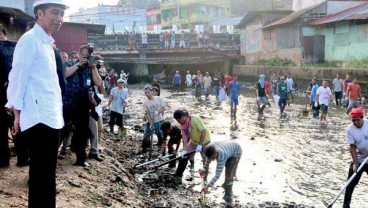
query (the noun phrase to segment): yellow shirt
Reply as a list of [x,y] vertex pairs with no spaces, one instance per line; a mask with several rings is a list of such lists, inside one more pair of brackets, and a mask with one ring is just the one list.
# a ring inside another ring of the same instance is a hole
[[191,131],[189,134],[189,136],[191,143],[196,144],[196,145],[200,143],[201,135],[202,131],[204,130],[206,131],[206,135],[204,140],[203,140],[202,144],[206,144],[206,143],[210,142],[210,132],[206,128],[203,122],[198,116],[192,115],[191,116]]

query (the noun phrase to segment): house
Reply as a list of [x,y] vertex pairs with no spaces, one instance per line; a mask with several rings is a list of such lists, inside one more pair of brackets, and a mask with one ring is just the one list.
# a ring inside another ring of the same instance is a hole
[[103,35],[105,31],[105,25],[89,24],[78,23],[68,22],[64,22],[60,30],[52,35],[55,41],[55,45],[62,51],[67,52],[68,54],[72,51],[79,51],[80,46],[88,43],[88,35],[96,34]]
[[290,11],[261,11],[257,12],[248,12],[241,21],[238,26],[240,30],[240,37],[241,53],[246,59],[246,64],[255,64],[259,61],[263,59],[263,51],[266,44],[265,42],[270,38],[263,35],[263,31],[262,28],[267,25],[273,22],[286,16],[292,12]]
[[8,32],[8,39],[17,41],[25,31],[27,22],[34,21],[33,17],[25,13],[19,9],[7,7],[0,7],[0,24],[4,25],[6,28]]
[[358,60],[365,60],[368,56],[368,16],[368,1],[355,7],[342,11],[338,13],[329,15],[323,18],[314,21],[310,23],[314,28],[310,29],[309,34],[314,36],[320,36],[325,40],[321,46],[324,50],[324,57],[326,61],[337,61],[346,62]]
[[357,1],[324,1],[324,2],[299,10],[285,17],[262,28],[263,38],[265,40],[262,52],[258,52],[257,57],[255,61],[259,61],[259,59],[270,59],[276,57],[288,59],[295,63],[298,67],[308,62],[317,62],[325,60],[325,51],[323,46],[325,45],[325,37],[321,35],[315,34],[314,30],[309,23],[316,20],[331,14],[337,13],[349,8],[356,6],[362,3]]

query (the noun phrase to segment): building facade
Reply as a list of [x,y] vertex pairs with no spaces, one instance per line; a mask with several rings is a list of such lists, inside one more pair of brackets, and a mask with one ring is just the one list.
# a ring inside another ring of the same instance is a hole
[[146,12],[147,17],[147,21],[146,19],[147,25],[147,32],[157,34],[161,32],[161,8],[159,4],[157,4],[147,8],[147,14]]
[[324,46],[326,40],[324,36],[318,34],[314,35],[311,31],[314,29],[308,24],[327,15],[337,13],[344,10],[361,4],[361,2],[353,1],[327,1],[294,12],[276,21],[266,25],[262,25],[251,22],[245,26],[242,33],[245,37],[241,38],[242,44],[242,53],[246,58],[248,64],[253,64],[257,63],[261,60],[271,59],[276,57],[291,60],[295,65],[300,66],[308,62],[319,62],[325,60],[325,50]]
[[161,3],[161,24],[163,29],[168,30],[174,29],[175,30],[189,30],[194,29],[207,30],[209,27],[209,23],[217,19],[222,19],[231,17],[231,5],[230,1],[222,1],[200,0],[175,0],[177,1],[172,1]]
[[105,33],[108,34],[120,33],[124,33],[132,31],[139,32],[146,32],[146,9],[139,9],[131,7],[116,6],[106,5],[101,5],[92,8],[84,9],[80,9],[79,12],[70,15],[70,22],[106,25],[106,29]]

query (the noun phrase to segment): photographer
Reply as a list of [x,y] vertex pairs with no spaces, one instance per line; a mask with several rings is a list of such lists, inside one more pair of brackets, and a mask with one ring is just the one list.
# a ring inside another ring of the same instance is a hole
[[[98,87],[102,85],[102,80],[97,70],[95,57],[92,56],[93,48],[91,48],[87,45],[81,45],[79,52],[79,60],[71,60],[66,63],[67,90],[63,98],[63,111],[65,124],[72,122],[74,129],[71,144],[71,150],[76,153],[77,160],[74,165],[79,166],[90,166],[86,161],[86,151],[85,151],[90,134],[89,126],[90,110],[96,107],[99,103],[96,102],[96,96],[94,86]],[[61,134],[62,138],[68,136],[68,130],[64,128]]]

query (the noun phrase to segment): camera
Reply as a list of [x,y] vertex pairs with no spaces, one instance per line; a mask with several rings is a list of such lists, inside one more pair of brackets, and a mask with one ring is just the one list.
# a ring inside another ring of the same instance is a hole
[[97,64],[96,61],[95,55],[94,57],[92,54],[94,51],[94,43],[88,43],[88,55],[86,57],[87,61],[88,59],[89,64]]

